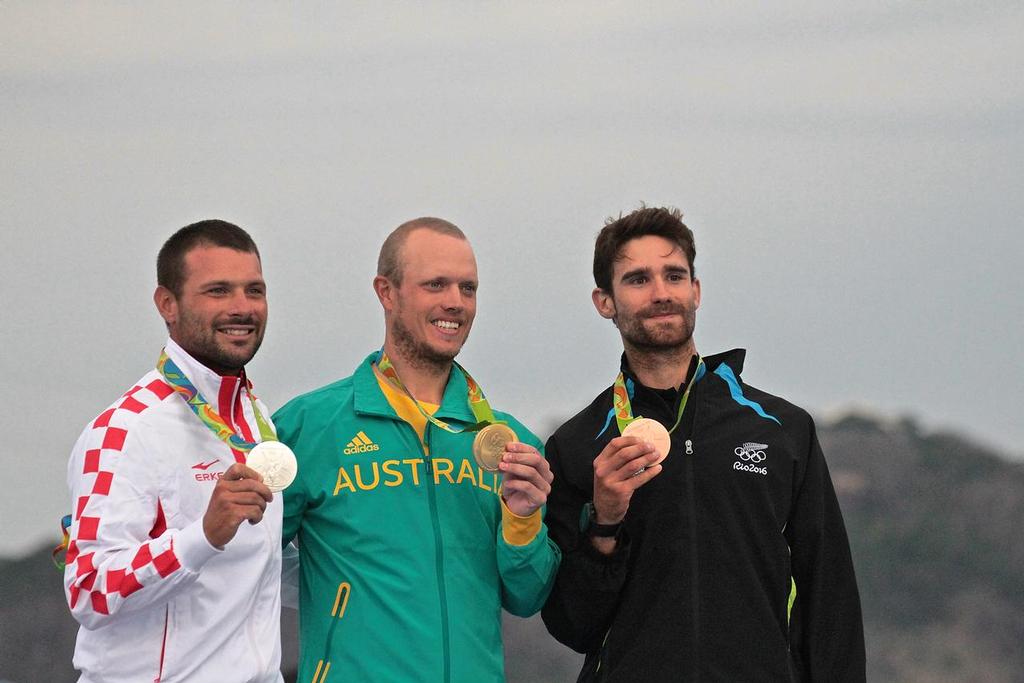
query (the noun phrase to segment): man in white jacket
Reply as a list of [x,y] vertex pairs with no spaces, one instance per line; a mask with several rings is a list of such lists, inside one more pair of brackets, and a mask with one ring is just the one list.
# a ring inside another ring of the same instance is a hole
[[64,580],[69,607],[81,626],[73,659],[83,681],[235,681],[280,682],[280,641],[281,501],[245,461],[254,444],[275,439],[267,408],[254,396],[243,367],[261,346],[267,315],[266,287],[256,246],[245,230],[224,221],[208,220],[183,227],[166,242],[158,256],[155,304],[169,331],[169,340],[152,370],[85,427],[72,452],[67,473],[73,508]]

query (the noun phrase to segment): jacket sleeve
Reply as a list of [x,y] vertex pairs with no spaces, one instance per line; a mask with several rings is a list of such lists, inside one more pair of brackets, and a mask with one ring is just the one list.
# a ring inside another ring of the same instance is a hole
[[[496,541],[496,558],[502,586],[502,606],[512,614],[522,617],[531,616],[541,609],[551,589],[561,557],[560,550],[549,537],[546,526],[541,522],[535,534],[529,542],[519,545],[508,542],[504,527],[508,522],[509,511],[503,510]],[[543,446],[534,435],[510,418],[510,422],[523,441],[535,447],[543,454]],[[504,509],[504,503],[498,502]],[[540,511],[534,514],[544,514]]]
[[794,495],[794,503],[785,533],[791,552],[791,567],[796,589],[790,624],[794,654],[805,680],[864,681],[866,677],[865,648],[860,600],[845,526],[826,463],[818,441],[813,423],[808,416],[809,425],[806,461],[802,475],[797,477],[798,487]]
[[554,474],[554,480],[548,502],[547,521],[551,536],[564,553],[554,586],[541,614],[549,632],[560,642],[580,653],[594,652],[599,649],[615,614],[620,592],[625,584],[629,551],[628,537],[621,533],[615,552],[607,557],[593,548],[588,537],[579,532],[579,522],[582,506],[592,498],[592,491],[577,485],[566,476],[566,465],[555,436],[547,441],[546,452]]
[[69,462],[68,481],[74,507],[64,574],[65,593],[74,619],[87,628],[97,628],[124,614],[164,604],[196,580],[203,565],[220,551],[209,544],[203,531],[201,517],[183,528],[167,528],[160,500],[161,470],[136,427],[132,430],[116,425],[117,412],[108,424],[87,427],[76,444]]

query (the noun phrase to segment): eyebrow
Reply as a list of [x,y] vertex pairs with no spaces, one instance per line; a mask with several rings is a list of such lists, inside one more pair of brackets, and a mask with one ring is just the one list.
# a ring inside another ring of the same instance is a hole
[[247,286],[258,285],[265,286],[266,283],[264,279],[260,278],[259,279],[247,280],[229,280],[223,279],[204,282],[200,284],[200,288],[204,288],[218,286],[237,286],[235,285]]
[[[622,274],[621,281],[624,281],[633,277],[643,275],[650,276],[652,273],[652,269],[647,267],[643,267],[630,270]],[[662,270],[663,273],[676,273],[689,274],[689,270],[686,266],[672,265],[665,265]]]
[[621,277],[621,281],[627,280],[636,276],[645,275],[651,275],[651,269],[646,267],[637,268],[624,272]]

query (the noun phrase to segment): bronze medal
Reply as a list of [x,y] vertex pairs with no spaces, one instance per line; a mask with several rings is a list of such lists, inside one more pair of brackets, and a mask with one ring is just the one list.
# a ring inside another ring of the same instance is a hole
[[658,421],[648,418],[641,417],[630,422],[622,432],[622,436],[630,436],[653,444],[660,458],[653,464],[659,463],[666,458],[670,450],[671,438],[667,429]]
[[491,424],[478,431],[472,446],[473,455],[478,465],[484,470],[492,472],[497,471],[507,444],[518,441],[516,434],[511,428],[503,424]]

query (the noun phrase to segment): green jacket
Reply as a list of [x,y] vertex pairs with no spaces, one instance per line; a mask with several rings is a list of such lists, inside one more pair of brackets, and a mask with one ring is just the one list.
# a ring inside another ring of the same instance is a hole
[[[285,491],[283,543],[298,535],[300,555],[300,681],[318,683],[345,681],[410,681],[472,683],[504,680],[500,609],[527,617],[541,609],[551,588],[561,555],[544,527],[526,546],[512,546],[503,539],[499,474],[479,470],[470,452],[474,433],[452,434],[427,422],[425,440],[431,453],[428,459],[413,427],[397,416],[378,385],[372,366],[373,353],[347,378],[292,400],[272,416],[280,438],[294,449],[299,463],[297,480]],[[436,417],[456,428],[476,422],[467,402],[467,385],[461,370],[453,369]],[[515,419],[497,412],[498,420],[507,420],[522,441],[541,448],[540,441]]]

